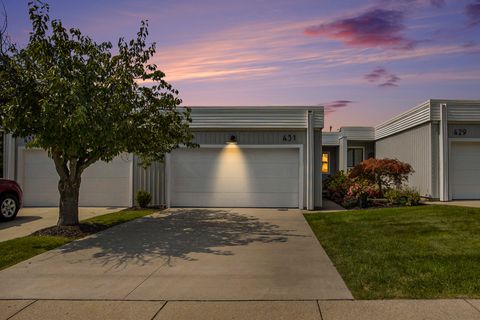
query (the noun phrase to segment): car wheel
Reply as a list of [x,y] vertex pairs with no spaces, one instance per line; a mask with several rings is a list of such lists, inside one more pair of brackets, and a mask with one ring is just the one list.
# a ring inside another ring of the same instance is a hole
[[6,194],[8,195],[4,195],[0,196],[0,220],[5,221],[13,220],[16,216],[19,210],[19,204],[17,199],[15,196]]

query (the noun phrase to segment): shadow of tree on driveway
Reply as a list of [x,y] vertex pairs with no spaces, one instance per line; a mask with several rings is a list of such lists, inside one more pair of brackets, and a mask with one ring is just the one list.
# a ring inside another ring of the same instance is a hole
[[173,210],[157,216],[142,218],[126,224],[115,227],[104,232],[99,233],[93,237],[71,243],[61,249],[62,254],[90,248],[98,248],[101,250],[85,259],[113,268],[126,268],[129,264],[144,265],[151,263],[158,263],[160,258],[166,266],[173,266],[175,258],[184,260],[195,261],[189,254],[195,253],[204,253],[218,255],[233,255],[232,251],[224,247],[243,246],[256,243],[288,242],[288,237],[297,236],[305,236],[293,234],[293,230],[283,230],[277,225],[264,221],[252,216],[243,215],[230,210],[216,209],[186,209],[182,210]]

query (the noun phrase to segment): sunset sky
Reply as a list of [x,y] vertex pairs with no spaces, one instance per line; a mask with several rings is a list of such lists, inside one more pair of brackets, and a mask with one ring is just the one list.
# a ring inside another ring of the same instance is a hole
[[[51,17],[61,19],[65,25],[78,28],[98,41],[117,41],[120,36],[133,38],[142,19],[149,19],[150,40],[157,43],[157,53],[153,60],[179,91],[185,105],[243,106],[247,105],[324,105],[326,109],[325,128],[353,125],[375,125],[430,98],[461,99],[480,99],[480,0],[374,0],[368,1],[334,0],[277,0],[267,1],[187,0],[169,1],[139,0],[135,1],[115,0],[49,1]],[[9,19],[9,34],[19,46],[25,45],[31,28],[28,18],[27,1],[15,0],[3,0]]]

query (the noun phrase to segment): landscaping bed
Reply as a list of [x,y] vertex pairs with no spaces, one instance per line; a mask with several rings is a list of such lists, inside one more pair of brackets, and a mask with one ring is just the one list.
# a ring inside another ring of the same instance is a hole
[[425,205],[414,207],[356,210],[339,212],[305,214],[306,219],[356,299],[380,299],[409,298],[419,299],[462,298],[480,298],[480,209],[451,206]]
[[323,189],[326,191],[326,197],[334,202],[347,209],[351,209],[375,207],[386,207],[415,206],[420,204],[421,197],[418,191],[405,185],[409,177],[414,171],[412,166],[408,164],[395,159],[379,159],[371,158],[364,161],[347,171],[340,171],[330,176],[325,180]]
[[81,221],[80,226],[52,226],[35,232],[31,235],[2,242],[0,242],[0,270],[8,267],[42,253],[64,245],[72,241],[98,232],[119,224],[139,218],[153,213],[160,210],[156,209],[127,209],[120,211],[111,213],[95,217]]

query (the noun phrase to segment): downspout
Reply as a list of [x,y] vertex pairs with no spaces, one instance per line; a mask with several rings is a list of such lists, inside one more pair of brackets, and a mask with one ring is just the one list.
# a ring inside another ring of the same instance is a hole
[[347,162],[348,146],[347,137],[345,136],[341,136],[339,139],[339,170],[342,171],[346,172],[347,170]]
[[314,116],[313,111],[309,110],[307,113],[307,157],[307,161],[306,165],[307,169],[307,178],[306,176],[307,184],[307,210],[314,210]]
[[440,113],[439,148],[439,160],[440,182],[440,201],[450,201],[449,190],[449,151],[448,128],[448,121],[447,104],[440,104]]
[[4,134],[3,152],[3,156],[4,178],[12,180],[16,180],[16,139],[10,134]]

